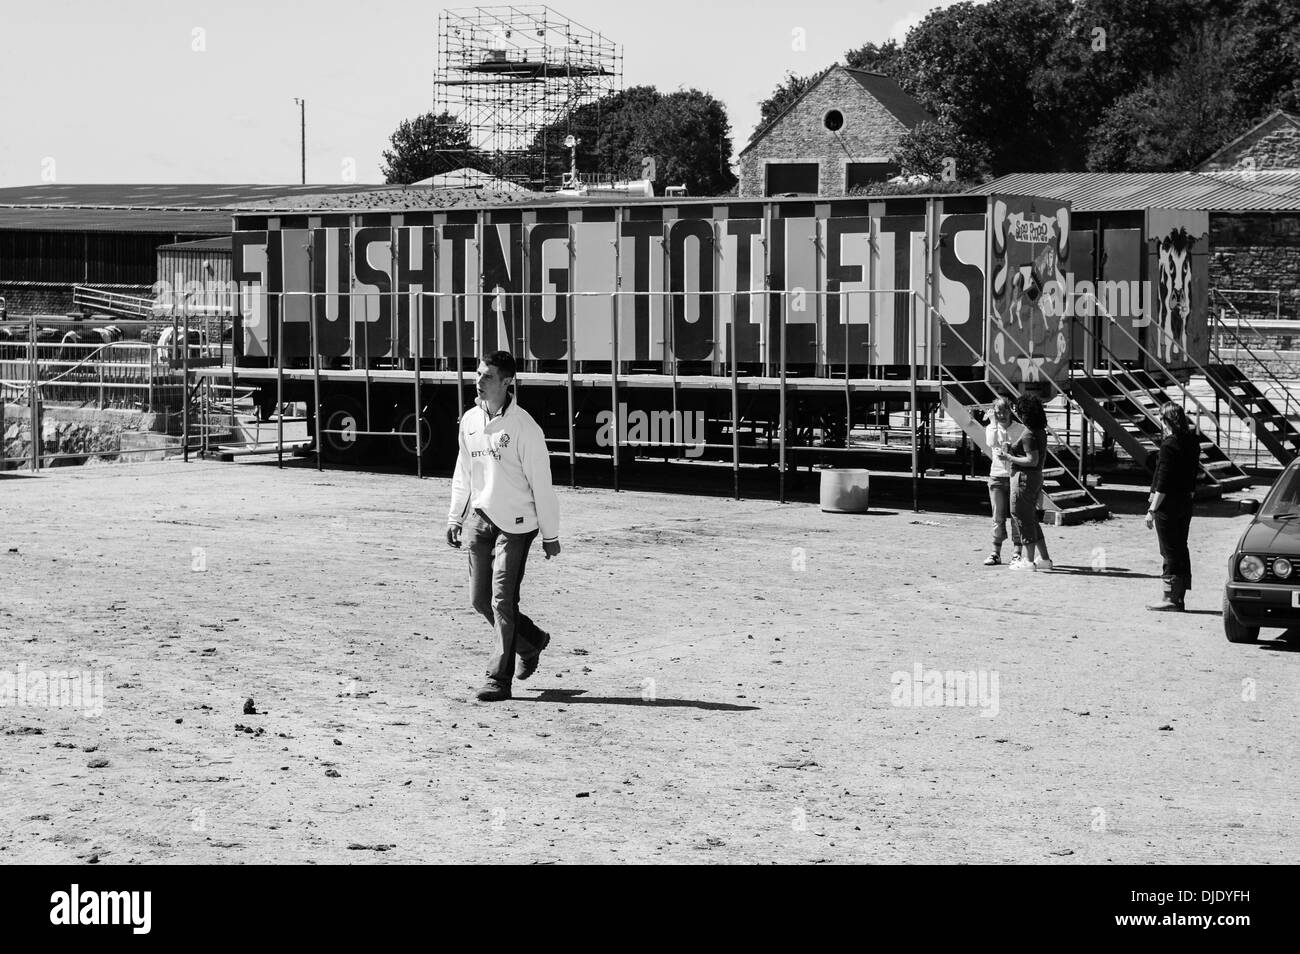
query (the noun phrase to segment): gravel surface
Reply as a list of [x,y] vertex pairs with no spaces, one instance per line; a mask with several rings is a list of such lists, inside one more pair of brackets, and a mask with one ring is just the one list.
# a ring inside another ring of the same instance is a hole
[[[0,477],[0,688],[6,673],[82,669],[102,678],[102,714],[6,702],[0,727],[0,863],[27,862],[773,862],[1297,862],[1295,787],[1300,642],[1228,645],[1218,617],[1226,557],[1246,521],[1221,506],[1192,524],[1195,585],[1186,616],[1144,613],[1160,592],[1156,543],[1135,515],[1047,532],[1059,570],[1043,574],[984,568],[986,518],[892,509],[846,517],[801,504],[561,488],[563,555],[548,563],[535,546],[523,588],[523,608],[554,635],[537,674],[503,704],[470,702],[488,660],[490,629],[468,607],[465,556],[444,546],[447,480],[244,464],[165,462]],[[974,671],[986,691],[945,705],[902,705],[916,669]]]

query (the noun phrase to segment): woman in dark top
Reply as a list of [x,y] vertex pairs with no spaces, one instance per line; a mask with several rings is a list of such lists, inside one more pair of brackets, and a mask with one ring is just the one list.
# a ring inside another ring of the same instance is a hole
[[[1015,406],[1016,415],[1024,425],[1026,431],[1003,459],[1011,465],[1011,507],[1025,551],[1024,559],[1010,563],[1010,569],[1035,570],[1049,570],[1053,568],[1038,518],[1038,507],[1043,485],[1043,468],[1047,452],[1046,417],[1040,398],[1031,394],[1026,394],[1017,399]],[[1040,557],[1035,563],[1036,550]]]
[[1153,477],[1145,525],[1156,530],[1163,562],[1164,595],[1162,603],[1147,608],[1156,611],[1184,611],[1184,595],[1191,585],[1191,568],[1188,541],[1194,491],[1199,468],[1200,444],[1181,406],[1167,403],[1160,411],[1164,436]]

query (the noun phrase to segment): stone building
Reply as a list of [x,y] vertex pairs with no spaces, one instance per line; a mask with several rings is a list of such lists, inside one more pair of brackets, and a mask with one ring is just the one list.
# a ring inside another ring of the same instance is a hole
[[1277,110],[1240,136],[1222,147],[1196,167],[1197,172],[1229,171],[1300,170],[1300,116]]
[[768,124],[756,132],[739,155],[739,196],[758,196],[790,194],[843,195],[855,188],[881,182],[900,172],[890,159],[901,136],[920,123],[934,119],[891,78],[877,73],[836,65],[825,73]]

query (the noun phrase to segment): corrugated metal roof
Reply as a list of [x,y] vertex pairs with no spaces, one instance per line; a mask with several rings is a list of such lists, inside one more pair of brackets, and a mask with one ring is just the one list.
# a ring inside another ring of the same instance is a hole
[[971,189],[968,194],[1008,193],[1068,200],[1076,212],[1137,210],[1149,208],[1185,209],[1224,212],[1300,211],[1300,170],[1289,171],[1147,173],[1016,173],[1007,175]]
[[170,211],[88,208],[20,207],[0,207],[0,230],[116,232],[151,232],[197,234],[222,234],[231,232],[232,213],[227,210],[195,211]]
[[301,185],[229,184],[48,184],[0,188],[0,206],[49,206],[180,210],[198,208],[231,208],[242,203],[272,199],[283,196],[337,192],[355,193],[373,189],[384,189],[392,186],[351,184]]
[[172,243],[159,246],[157,251],[203,252],[218,251],[232,252],[232,235],[223,236],[192,241]]

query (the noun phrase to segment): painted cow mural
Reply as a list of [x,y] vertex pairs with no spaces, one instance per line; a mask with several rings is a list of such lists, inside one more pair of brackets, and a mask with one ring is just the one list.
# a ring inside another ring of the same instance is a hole
[[1156,299],[1155,334],[1154,350],[1161,360],[1168,362],[1187,354],[1187,334],[1192,297],[1191,258],[1192,239],[1185,228],[1181,227],[1170,232],[1158,243],[1159,282]]
[[1068,203],[1017,196],[992,196],[990,212],[991,245],[990,250],[990,312],[988,360],[990,382],[1000,383],[1002,377],[1016,384],[1061,379],[1068,371],[1069,331],[1065,303],[1069,257],[1070,214]]
[[1208,212],[1152,209],[1147,212],[1146,241],[1146,285],[1150,292],[1146,297],[1143,320],[1134,327],[1142,327],[1144,347],[1159,363],[1172,370],[1193,369],[1209,361],[1209,285],[1208,266],[1209,244],[1209,219]]

